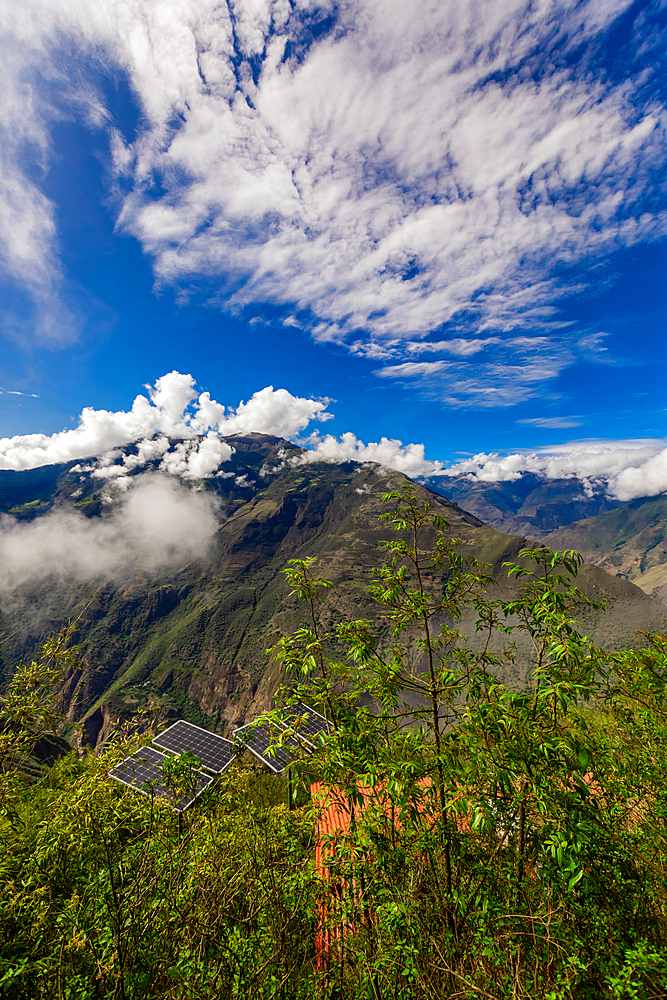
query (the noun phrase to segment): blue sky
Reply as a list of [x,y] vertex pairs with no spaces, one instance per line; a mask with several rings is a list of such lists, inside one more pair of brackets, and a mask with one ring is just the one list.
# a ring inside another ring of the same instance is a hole
[[211,0],[79,0],[28,0],[6,17],[0,246],[3,252],[0,435],[50,434],[75,427],[83,408],[127,411],[136,395],[171,370],[190,374],[214,399],[233,408],[269,384],[300,398],[332,399],[321,433],[424,443],[427,458],[452,463],[478,453],[532,451],[601,438],[613,473],[626,440],[653,439],[651,462],[665,447],[667,402],[664,388],[667,256],[665,11],[650,2],[404,4],[394,0],[322,4],[239,0],[224,9]]

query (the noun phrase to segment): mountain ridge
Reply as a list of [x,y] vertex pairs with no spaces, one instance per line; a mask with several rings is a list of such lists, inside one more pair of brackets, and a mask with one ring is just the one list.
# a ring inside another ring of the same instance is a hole
[[[97,746],[121,718],[131,718],[144,708],[170,718],[179,714],[224,733],[268,706],[281,675],[276,665],[267,661],[266,648],[301,624],[304,617],[281,572],[290,558],[317,557],[317,572],[335,583],[320,611],[323,628],[342,618],[377,615],[366,591],[372,567],[383,561],[378,545],[392,534],[378,518],[385,509],[381,496],[410,482],[403,474],[376,466],[353,463],[290,464],[286,456],[298,460],[300,451],[279,439],[248,435],[236,439],[228,476],[189,485],[192,492],[210,494],[217,506],[218,527],[206,556],[176,567],[164,567],[153,573],[134,570],[117,579],[59,580],[49,576],[0,595],[3,637],[0,647],[6,677],[21,655],[30,655],[42,637],[78,615],[79,641],[86,666],[82,680],[70,679],[69,710],[71,719],[83,720],[85,741]],[[605,612],[587,612],[582,619],[586,631],[597,643],[618,648],[631,643],[634,631],[667,629],[667,609],[629,582],[585,566],[581,583],[593,598],[606,598],[611,604]],[[517,558],[526,538],[501,534],[450,501],[417,484],[416,488],[450,523],[450,533],[461,539],[462,551],[488,563],[500,582],[494,597],[513,593],[501,563]],[[53,495],[36,497],[52,512],[75,508],[91,524],[103,524],[125,500],[112,484],[71,466],[62,470]],[[21,513],[26,524],[45,524],[43,513],[34,513],[28,494],[45,486],[39,478],[26,481]],[[524,681],[520,669],[510,681],[518,690]],[[474,621],[468,616],[461,624],[474,635]]]
[[450,477],[445,475],[418,477],[421,483],[477,516],[487,524],[504,533],[522,535],[537,541],[553,531],[585,518],[593,517],[622,506],[624,502],[606,495],[603,484],[584,484],[577,478],[549,479],[541,475],[523,472],[515,480],[495,481],[478,480],[465,473]]
[[545,536],[543,541],[552,547],[575,548],[582,553],[587,561],[596,564],[609,573],[629,580],[656,598],[667,601],[667,495],[632,500],[617,509],[589,519],[579,521]]

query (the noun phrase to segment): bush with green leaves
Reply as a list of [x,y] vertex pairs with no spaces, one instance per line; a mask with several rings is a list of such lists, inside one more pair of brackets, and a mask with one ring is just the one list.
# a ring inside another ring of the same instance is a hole
[[[317,627],[316,603],[324,598],[328,583],[311,575],[309,560],[294,561],[287,574],[310,608],[311,623],[273,648],[293,677],[283,696],[302,700],[314,694],[325,711],[333,708],[340,732],[317,761],[319,775],[351,803],[354,823],[331,851],[332,878],[347,886],[345,951],[350,995],[370,995],[583,997],[615,996],[626,976],[628,996],[655,997],[667,995],[664,832],[667,734],[667,639],[649,636],[646,648],[608,656],[581,633],[578,615],[591,602],[575,584],[581,558],[577,553],[525,547],[517,564],[504,567],[517,585],[512,600],[493,600],[492,582],[483,567],[463,558],[442,521],[411,487],[385,498],[392,508],[387,517],[398,536],[385,544],[391,559],[377,571],[371,591],[383,613],[371,620],[341,622],[326,635]],[[517,694],[502,681],[519,656],[516,633],[527,636],[532,654],[527,687]],[[475,644],[458,626],[475,609]],[[340,920],[339,907],[332,907],[332,920]],[[436,529],[435,545],[423,544]],[[504,639],[501,653],[492,637]]]
[[[651,999],[667,996],[667,637],[642,636],[637,649],[608,655],[583,636],[578,619],[588,600],[575,584],[581,557],[540,547],[523,549],[518,564],[504,567],[515,588],[496,591],[487,570],[467,558],[423,495],[410,487],[386,497],[390,537],[370,588],[378,614],[323,629],[321,609],[332,584],[317,576],[312,560],[294,560],[286,571],[293,590],[304,602],[307,623],[271,649],[285,670],[280,704],[304,701],[325,712],[337,728],[295,767],[290,788],[301,786],[296,808],[288,809],[285,783],[249,764],[245,756],[197,800],[181,822],[165,802],[124,789],[108,779],[109,769],[151,736],[122,731],[100,754],[67,755],[46,772],[23,766],[43,727],[58,730],[57,692],[76,655],[69,642],[52,645],[11,683],[3,707],[0,819],[0,994],[7,997],[148,1000],[167,998],[427,998],[529,997],[544,1000]],[[351,812],[347,831],[324,844],[324,871],[316,868],[317,809],[303,793],[314,778],[342,797]],[[518,693],[502,681],[530,648],[529,681]],[[172,764],[174,783],[187,780],[183,761]],[[333,942],[328,952],[317,951],[328,924]]]

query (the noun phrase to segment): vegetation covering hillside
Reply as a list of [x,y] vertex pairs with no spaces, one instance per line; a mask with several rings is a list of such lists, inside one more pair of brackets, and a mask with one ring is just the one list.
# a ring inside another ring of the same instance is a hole
[[[331,607],[335,592],[311,560],[295,559],[287,567],[287,584],[301,602],[302,624],[273,648],[287,674],[279,701],[309,700],[331,716],[337,727],[297,769],[297,799],[286,802],[286,785],[251,768],[243,757],[180,821],[166,804],[108,781],[108,772],[127,751],[150,737],[122,734],[99,755],[64,756],[50,770],[26,773],[24,763],[45,731],[59,729],[61,683],[77,666],[68,634],[50,643],[40,658],[16,674],[2,706],[0,737],[0,984],[7,998],[102,1000],[319,997],[323,1000],[510,997],[546,1000],[656,999],[667,994],[667,796],[667,636],[647,636],[642,650],[607,654],[582,634],[577,614],[590,600],[576,587],[579,557],[536,547],[506,569],[517,585],[510,601],[489,590],[487,574],[451,538],[434,507],[410,486],[386,498],[388,541],[372,584],[373,617],[332,615],[326,630],[316,609]],[[338,794],[349,815],[348,834],[322,842],[308,788],[313,778]],[[500,679],[518,656],[512,641],[523,635],[533,650],[527,688],[513,693]],[[503,636],[500,647],[475,642],[461,624],[472,616],[482,637]],[[187,781],[188,764],[174,764],[171,782]],[[371,692],[378,710],[362,707]]]
[[606,495],[603,486],[595,486],[586,493],[579,479],[551,479],[531,473],[524,472],[512,481],[490,482],[472,479],[465,474],[454,476],[433,476],[420,480],[429,488],[452,501],[499,531],[538,540],[551,532],[581,519],[593,517],[621,506],[622,502]]
[[[0,595],[3,634],[1,648],[7,676],[22,657],[69,619],[78,618],[80,649],[85,665],[83,677],[69,682],[68,717],[84,721],[83,739],[98,746],[118,722],[146,709],[163,717],[183,716],[223,733],[268,707],[282,675],[276,665],[268,666],[265,649],[297,624],[299,611],[281,572],[290,558],[318,557],[321,572],[337,584],[330,606],[322,611],[325,625],[334,617],[349,617],[361,609],[374,614],[366,592],[377,557],[377,545],[389,535],[381,520],[383,493],[407,483],[406,477],[379,467],[353,464],[285,465],[290,446],[278,439],[251,435],[229,439],[236,449],[225,478],[214,478],[192,486],[208,489],[215,498],[220,525],[207,559],[150,574],[129,568],[125,577],[84,582],[53,576]],[[636,632],[667,629],[666,608],[629,583],[594,568],[584,568],[580,576],[584,590],[606,602],[606,609],[581,609],[583,626],[595,641],[612,649],[629,645]],[[76,505],[90,521],[109,518],[123,497],[96,476],[66,466],[57,471],[12,474],[13,490],[7,504],[23,498],[20,517],[35,520],[32,496],[39,485],[39,501],[55,512]],[[419,486],[418,490],[450,524],[450,535],[460,538],[465,552],[488,564],[499,581],[498,593],[509,599],[516,586],[501,567],[504,560],[515,559],[524,541],[498,533],[444,499]],[[518,691],[524,683],[530,654],[524,636],[517,636],[523,653],[504,679]],[[470,632],[475,636],[471,612],[465,611]],[[22,494],[16,483],[28,479]]]
[[580,521],[546,537],[545,542],[553,547],[574,547],[583,554],[586,561],[599,566],[607,572],[632,581],[648,593],[667,601],[667,497],[663,495],[630,501],[618,509],[584,521]]

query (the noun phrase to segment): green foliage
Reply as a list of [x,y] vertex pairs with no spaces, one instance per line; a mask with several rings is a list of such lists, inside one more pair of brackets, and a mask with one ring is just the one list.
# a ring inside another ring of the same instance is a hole
[[[20,770],[27,743],[5,753],[2,790],[12,798],[0,821],[0,996],[130,1000],[137,998],[354,998],[527,997],[545,1000],[649,999],[667,996],[667,636],[643,635],[641,649],[606,655],[584,636],[579,620],[590,603],[575,583],[581,561],[577,553],[525,548],[507,570],[518,585],[510,600],[498,597],[487,569],[463,555],[445,525],[412,487],[385,497],[393,536],[384,547],[389,560],[373,576],[376,617],[321,623],[331,583],[315,575],[313,559],[293,560],[286,573],[290,588],[306,607],[308,623],[271,647],[286,676],[280,699],[289,705],[301,700],[320,707],[338,727],[291,775],[288,808],[284,783],[240,762],[179,819],[166,805],[109,782],[108,769],[149,737],[123,733],[98,756],[64,757],[46,774],[30,777]],[[2,732],[31,739],[46,726],[58,727],[57,686],[72,665],[69,646],[55,640],[42,659],[19,675],[6,695]],[[304,791],[313,777],[347,803],[348,830],[320,840],[321,870],[315,864],[318,804],[305,801]],[[518,659],[516,637],[527,637],[532,654],[529,684],[520,692],[509,690],[502,680]],[[186,790],[194,760],[172,761],[167,777],[177,795]],[[330,949],[318,958],[318,941],[328,930]],[[476,635],[462,628],[472,617]]]
[[[462,558],[443,524],[410,489],[386,498],[394,506],[387,518],[399,536],[386,545],[392,561],[378,571],[372,590],[382,612],[376,620],[340,623],[328,636],[317,636],[319,660],[309,658],[313,636],[301,630],[279,645],[285,663],[299,677],[325,674],[328,691],[343,690],[348,705],[372,695],[376,708],[340,717],[340,736],[329,741],[318,763],[320,775],[352,804],[354,820],[346,837],[331,845],[330,871],[333,883],[356,887],[342,906],[331,906],[331,922],[348,925],[349,995],[417,995],[578,997],[663,995],[667,986],[664,908],[665,815],[667,639],[651,635],[646,649],[608,657],[582,634],[578,617],[592,603],[575,584],[581,560],[577,553],[525,548],[507,569],[520,585],[512,600],[494,600],[485,568]],[[518,656],[513,635],[527,635],[533,653],[529,688],[519,693],[508,690],[501,680]],[[456,624],[472,604],[483,641],[472,646]],[[301,594],[323,593],[324,581],[305,579],[311,567],[299,565]],[[302,699],[306,692],[296,683],[289,688]],[[504,636],[502,652],[491,640]]]
[[55,736],[63,727],[63,688],[66,681],[81,670],[81,664],[72,640],[76,626],[70,625],[45,642],[37,658],[20,664],[8,686],[0,703],[0,810],[12,814],[14,796],[19,793],[25,781],[26,772],[35,771],[35,752],[48,736]]

